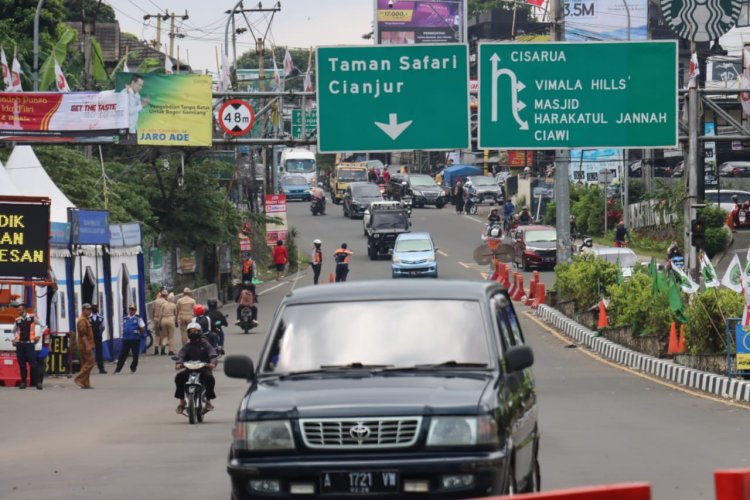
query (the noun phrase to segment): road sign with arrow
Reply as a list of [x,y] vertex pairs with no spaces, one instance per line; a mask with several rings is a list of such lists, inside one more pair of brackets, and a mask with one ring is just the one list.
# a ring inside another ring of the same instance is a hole
[[470,147],[469,118],[468,47],[463,44],[428,44],[394,46],[319,47],[317,51],[318,137],[318,149],[323,152],[384,151],[465,149]]

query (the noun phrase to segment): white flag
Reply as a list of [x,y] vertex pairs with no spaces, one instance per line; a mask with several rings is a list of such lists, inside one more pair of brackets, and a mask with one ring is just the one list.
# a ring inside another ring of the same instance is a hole
[[697,53],[692,53],[690,61],[690,66],[689,79],[687,88],[697,88],[697,78],[700,74],[700,71],[698,63]]
[[690,294],[696,293],[700,288],[698,284],[696,283],[686,274],[682,270],[675,266],[670,269],[676,274],[675,278],[683,292]]
[[127,63],[127,60],[125,60],[123,64],[123,66],[122,71],[128,73],[130,72],[130,70]]
[[742,76],[740,78],[740,83],[742,92],[738,95],[742,106],[743,111],[746,115],[750,115],[750,78],[748,78],[747,72],[743,72]]
[[700,258],[701,268],[701,274],[703,278],[704,284],[707,288],[714,288],[720,285],[715,269],[710,260],[703,251]]
[[284,76],[285,80],[292,72],[294,68],[294,65],[292,57],[288,49],[287,48],[283,61],[283,69],[285,74]]
[[71,92],[66,78],[56,58],[54,58],[54,63],[55,81],[58,92]]
[[273,59],[273,66],[274,78],[276,85],[276,89],[279,90],[281,89],[281,81],[280,76],[274,54]]
[[231,90],[231,80],[230,67],[227,58],[226,54],[222,50],[222,63],[220,79],[220,87],[222,91],[226,91]]
[[2,69],[4,86],[5,90],[8,91],[10,90],[12,84],[11,83],[10,68],[9,68],[5,52],[4,53],[4,48],[0,48],[0,61],[2,65]]
[[165,74],[169,74],[169,75],[173,74],[173,64],[170,58],[171,57],[165,56]]
[[741,293],[743,288],[743,271],[738,256],[735,254],[726,271],[721,281],[721,284],[737,293]]
[[7,91],[12,92],[23,92],[21,81],[21,69],[20,64],[15,56],[12,63],[11,78],[11,84]]

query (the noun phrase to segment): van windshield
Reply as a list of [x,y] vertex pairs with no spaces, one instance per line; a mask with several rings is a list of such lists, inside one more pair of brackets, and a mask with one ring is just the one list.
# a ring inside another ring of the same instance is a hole
[[347,182],[366,181],[366,171],[361,169],[340,169],[338,173],[338,180],[340,181]]
[[286,161],[285,169],[290,173],[313,173],[315,170],[315,161],[311,159],[290,159]]

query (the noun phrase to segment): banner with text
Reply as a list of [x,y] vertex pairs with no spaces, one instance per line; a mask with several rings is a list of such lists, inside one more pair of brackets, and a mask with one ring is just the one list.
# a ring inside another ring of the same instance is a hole
[[616,40],[647,40],[648,0],[564,0],[565,36],[565,41],[588,41],[595,40],[599,41]]
[[269,218],[275,219],[275,222],[266,222],[266,238],[268,245],[275,245],[278,240],[286,240],[288,233],[287,214],[286,195],[265,195],[265,215]]
[[41,92],[0,93],[0,137],[4,140],[29,140],[50,142],[65,141],[73,141],[80,137],[112,137],[124,132],[128,127],[127,96],[111,91],[94,93],[88,92],[63,93]]
[[120,73],[116,74],[116,90],[127,97],[128,102],[127,133],[119,138],[120,143],[125,144],[178,146],[210,146],[212,142],[212,92],[210,75],[198,75],[188,74],[182,75]]
[[465,39],[466,27],[465,22],[466,0],[423,0],[419,1],[391,0],[376,0],[376,44],[391,45],[418,44],[427,43],[462,43]]
[[8,202],[0,200],[0,278],[37,279],[46,279],[48,275],[49,264],[50,214],[50,204]]
[[108,225],[108,218],[109,212],[105,210],[79,210],[77,209],[68,211],[71,227],[71,243],[83,245],[110,245],[110,233]]

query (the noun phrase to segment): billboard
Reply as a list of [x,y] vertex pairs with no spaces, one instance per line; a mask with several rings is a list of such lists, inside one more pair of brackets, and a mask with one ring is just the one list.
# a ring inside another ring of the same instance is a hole
[[282,195],[265,195],[265,213],[266,217],[276,219],[276,222],[266,222],[266,238],[268,245],[274,246],[278,240],[286,240],[288,231],[286,196]]
[[0,277],[5,278],[32,279],[46,279],[48,275],[49,264],[50,214],[50,205],[39,203],[22,203],[15,201],[0,200]]
[[86,138],[108,139],[127,130],[128,110],[127,96],[111,91],[104,92],[76,92],[70,93],[48,92],[26,92],[0,93],[0,138],[7,140],[51,142],[71,142]]
[[463,43],[466,39],[466,14],[467,0],[376,0],[375,27],[376,44],[391,45],[435,43]]
[[565,0],[564,4],[565,28],[565,41],[571,41],[643,40],[647,40],[648,0]]
[[608,149],[570,149],[570,156],[569,177],[571,181],[582,185],[586,185],[599,183],[599,172],[603,170],[607,170],[611,172],[613,181],[619,180],[619,173],[624,161],[624,149],[606,148]]
[[147,73],[142,75],[134,73],[116,73],[116,92],[125,95],[128,101],[127,133],[119,136],[119,143],[126,144],[173,146],[212,146],[212,97],[211,76],[187,74],[172,75]]

